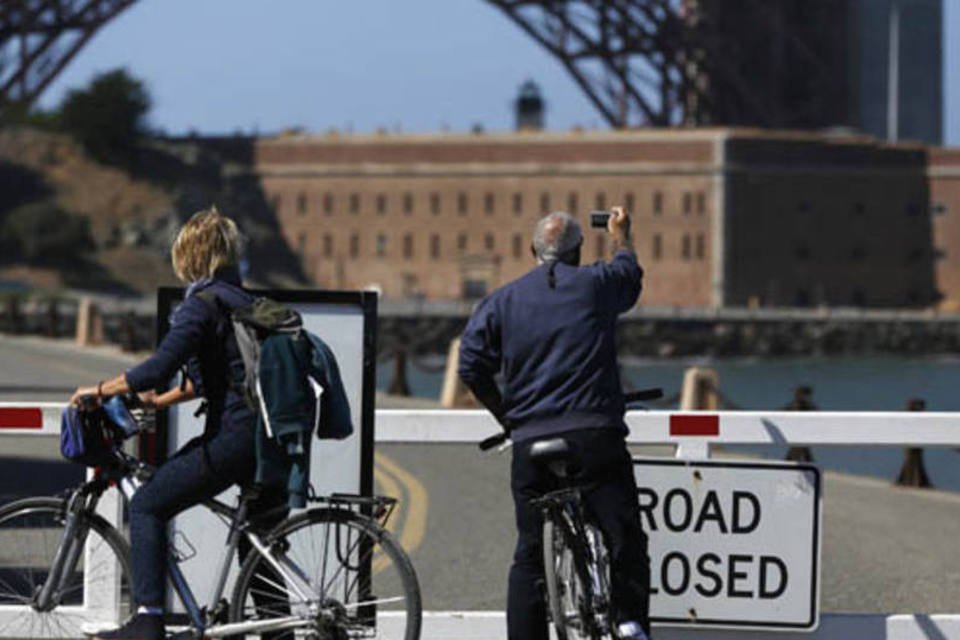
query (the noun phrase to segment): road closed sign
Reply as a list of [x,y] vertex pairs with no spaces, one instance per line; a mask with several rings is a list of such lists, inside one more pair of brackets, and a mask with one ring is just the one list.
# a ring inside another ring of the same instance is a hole
[[821,499],[819,470],[814,466],[755,462],[693,461],[658,459],[634,459],[643,529],[648,534],[651,575],[651,617],[655,622],[706,626],[811,629],[818,625]]

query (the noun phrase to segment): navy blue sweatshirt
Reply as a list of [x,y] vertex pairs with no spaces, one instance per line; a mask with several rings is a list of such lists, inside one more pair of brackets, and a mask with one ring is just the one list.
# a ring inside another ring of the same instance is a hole
[[617,316],[633,307],[641,290],[643,272],[632,252],[620,249],[611,261],[576,267],[560,263],[554,266],[555,288],[549,284],[549,265],[540,265],[520,278],[495,291],[480,304],[470,319],[461,340],[459,374],[468,387],[489,383],[499,371],[503,374],[503,416],[515,442],[581,428],[611,428],[627,431],[623,420],[624,404],[616,359],[615,333]]
[[230,388],[229,379],[243,380],[243,363],[231,331],[225,329],[220,323],[227,322],[225,313],[209,302],[194,295],[202,290],[211,290],[229,308],[252,304],[254,297],[242,288],[239,275],[233,268],[217,271],[216,278],[191,285],[184,300],[173,313],[169,331],[160,343],[155,354],[141,364],[129,369],[125,375],[130,389],[136,392],[166,387],[181,366],[186,365],[187,374],[193,383],[196,393],[208,402],[204,435],[210,437],[221,428],[244,428],[253,431],[256,417],[242,397]]

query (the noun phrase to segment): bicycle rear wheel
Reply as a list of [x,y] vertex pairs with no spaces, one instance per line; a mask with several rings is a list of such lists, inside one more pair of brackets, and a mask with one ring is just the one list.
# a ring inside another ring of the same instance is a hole
[[[259,553],[252,553],[243,564],[231,601],[230,622],[253,621],[294,616],[304,621],[295,636],[335,640],[354,638],[377,638],[399,640],[418,640],[420,633],[422,611],[420,591],[414,569],[407,556],[389,533],[373,520],[344,509],[313,509],[280,524],[267,538],[274,557],[288,570],[299,576],[296,585],[291,585],[279,575]],[[261,634],[266,638],[294,637],[273,632]]]
[[555,631],[559,640],[600,640],[603,636],[594,623],[591,605],[591,592],[586,574],[585,561],[575,543],[574,535],[566,523],[545,517],[542,530],[543,556],[548,606]]
[[0,508],[0,635],[21,638],[75,638],[118,622],[117,614],[123,617],[132,612],[133,604],[130,592],[130,565],[128,544],[113,527],[97,516],[86,516],[86,543],[73,572],[65,579],[64,588],[53,594],[52,608],[44,612],[37,609],[35,597],[48,576],[64,532],[66,500],[52,498],[29,498],[11,503]]

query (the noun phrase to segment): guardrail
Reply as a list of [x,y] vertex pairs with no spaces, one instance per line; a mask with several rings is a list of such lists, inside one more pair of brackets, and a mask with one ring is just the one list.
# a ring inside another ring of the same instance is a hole
[[[844,445],[904,447],[960,447],[960,416],[951,413],[889,412],[650,412],[629,412],[626,419],[631,431],[628,441],[637,444],[676,445],[677,456],[694,460],[709,459],[711,444],[754,444],[803,446]],[[725,640],[729,639],[770,640],[797,637],[824,640],[863,638],[894,640],[960,640],[960,614],[926,615],[843,614],[829,613],[821,615],[819,627],[813,632],[786,632],[657,627],[654,634],[658,640]],[[471,410],[377,410],[376,418],[378,443],[474,443],[496,432],[497,425],[487,412]],[[474,640],[503,637],[505,626],[503,612],[480,611],[476,612],[430,612],[425,615],[423,639]],[[62,403],[0,403],[0,437],[5,434],[59,436],[59,415]],[[114,522],[119,522],[121,504],[118,496],[100,504],[104,514]],[[116,612],[100,611],[96,602],[89,602],[89,612],[100,612],[109,620],[116,619]],[[14,608],[0,606],[0,630],[5,636],[4,619]]]
[[[97,588],[85,585],[82,605],[62,607],[69,618],[75,618],[79,626],[89,624],[98,626],[114,624],[120,621],[121,612],[116,608],[119,601],[120,571],[114,562],[114,557],[104,545],[89,545],[85,551],[84,566],[99,566]],[[0,403],[0,436],[11,435],[59,438],[60,414],[64,405],[60,403]],[[22,616],[25,605],[1,605],[0,610],[0,637],[18,638],[35,636],[38,630],[27,623]],[[97,513],[115,527],[122,528],[122,500],[118,491],[111,487],[97,505]],[[45,629],[49,637],[60,637],[59,630],[52,626]],[[88,479],[93,474],[90,469]]]
[[[739,445],[935,447],[960,447],[960,414],[932,412],[758,412],[754,411],[708,412],[632,411],[626,417],[630,432],[628,443],[643,445],[675,445],[677,457],[695,460],[709,459],[712,444]],[[821,615],[819,626],[813,632],[714,629],[655,626],[654,635],[657,640],[781,640],[792,637],[825,640],[874,639],[883,640],[960,640],[960,614],[926,615],[905,615],[826,613]],[[383,443],[475,443],[496,432],[499,428],[488,412],[474,410],[377,410],[377,441]],[[425,638],[442,638],[452,640],[475,640],[503,637],[505,629],[504,615],[498,612],[480,611],[476,612],[434,612],[425,618]]]

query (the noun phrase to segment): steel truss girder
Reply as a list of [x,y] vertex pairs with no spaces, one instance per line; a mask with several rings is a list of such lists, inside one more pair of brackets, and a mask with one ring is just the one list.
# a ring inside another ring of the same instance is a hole
[[695,102],[689,100],[690,92],[695,92],[698,70],[687,45],[691,32],[685,20],[687,0],[486,0],[498,8],[560,61],[610,125],[617,128],[642,125],[665,126],[689,121],[696,116],[690,112]]
[[17,103],[30,105],[96,32],[99,28],[133,4],[137,0],[0,0],[0,105]]

